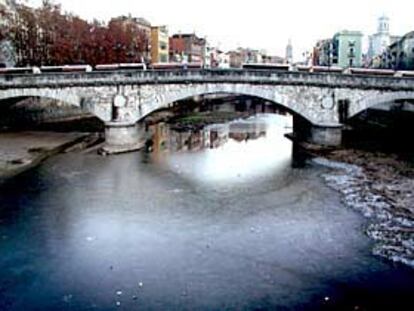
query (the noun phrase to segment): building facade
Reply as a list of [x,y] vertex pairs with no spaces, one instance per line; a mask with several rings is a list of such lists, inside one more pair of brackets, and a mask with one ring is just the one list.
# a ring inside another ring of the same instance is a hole
[[262,62],[266,64],[281,64],[285,63],[285,58],[278,56],[274,55],[270,55],[266,54],[262,56]]
[[111,19],[110,23],[116,23],[123,26],[125,28],[132,26],[140,31],[144,35],[143,39],[145,43],[144,51],[142,51],[143,61],[147,63],[150,62],[151,56],[151,23],[147,20],[141,17],[133,17],[130,15],[126,16],[122,16],[116,17]]
[[226,69],[230,68],[230,57],[229,53],[227,53],[217,48],[208,46],[206,49],[204,60],[204,68],[217,68]]
[[218,66],[217,67],[221,69],[229,69],[230,67],[230,54],[223,51],[219,50],[217,54],[217,62]]
[[285,59],[286,58],[274,55],[270,55],[264,50],[261,51],[253,49],[245,48],[238,48],[238,49],[230,51],[227,53],[229,60],[229,67],[234,68],[241,68],[245,64],[278,64],[285,63]]
[[205,60],[206,48],[207,43],[205,39],[201,38],[194,34],[176,34],[169,38],[169,51],[170,59],[175,62],[180,62],[184,61],[192,63],[200,63],[205,64]]
[[124,16],[119,16],[111,19],[111,22],[118,23],[126,27],[130,25],[136,26],[139,30],[143,31],[149,38],[151,34],[151,23],[147,20],[141,17],[133,17],[130,15],[126,16],[122,15]]
[[244,59],[242,53],[238,50],[233,50],[235,51],[230,51],[228,52],[229,58],[229,64],[231,68],[241,68],[243,63],[244,63]]
[[155,26],[151,28],[151,63],[165,63],[169,62],[169,37],[168,30],[166,26]]
[[362,67],[363,63],[362,46],[362,33],[358,31],[349,31],[345,30],[335,34],[333,38],[318,41],[313,51],[312,62],[313,65],[326,66],[336,66],[344,68],[353,67]]
[[262,63],[262,54],[259,50],[248,48],[239,48],[239,50],[242,56],[243,62],[244,63]]
[[362,40],[363,34],[358,31],[348,31],[346,30],[336,33],[333,39],[333,53],[332,64],[343,68],[352,67],[362,67]]
[[414,70],[414,30],[404,36],[400,39],[392,44],[383,52],[378,61],[379,63],[379,68],[385,69],[402,70]]
[[333,63],[333,40],[331,39],[325,39],[323,40],[319,40],[316,44],[313,50],[312,60],[312,64],[315,66],[331,66]]

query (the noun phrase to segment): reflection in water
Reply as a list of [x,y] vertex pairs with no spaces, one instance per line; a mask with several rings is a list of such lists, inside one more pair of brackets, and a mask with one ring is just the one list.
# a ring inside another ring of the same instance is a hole
[[154,126],[153,131],[154,142],[152,158],[158,162],[165,165],[190,179],[198,179],[204,182],[212,182],[236,180],[245,181],[256,176],[265,176],[267,171],[274,175],[278,171],[282,171],[290,165],[292,153],[292,143],[283,136],[291,130],[293,120],[289,117],[276,115],[260,115],[244,120],[238,120],[225,124],[210,125],[201,130],[189,131],[174,131],[166,123],[161,123]]

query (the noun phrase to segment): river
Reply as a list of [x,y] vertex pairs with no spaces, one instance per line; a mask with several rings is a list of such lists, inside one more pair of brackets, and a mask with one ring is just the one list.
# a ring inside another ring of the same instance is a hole
[[155,137],[151,153],[143,152],[104,158],[95,154],[67,153],[50,159],[40,166],[3,184],[0,189],[0,310],[9,311],[26,310],[242,310],[413,310],[414,270],[403,265],[393,264],[371,254],[373,242],[363,233],[368,221],[363,216],[343,205],[339,194],[325,185],[320,175],[328,169],[309,163],[304,169],[292,168],[292,144],[282,135],[290,130],[290,120],[281,116],[260,115],[249,119],[211,126],[197,133],[173,132],[166,124],[160,124],[154,129]]

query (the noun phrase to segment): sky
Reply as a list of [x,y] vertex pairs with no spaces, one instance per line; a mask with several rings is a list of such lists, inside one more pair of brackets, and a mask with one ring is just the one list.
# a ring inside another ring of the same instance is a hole
[[[376,31],[378,17],[384,14],[391,19],[390,26],[392,35],[402,35],[414,29],[414,0],[345,0],[341,1],[327,0],[257,0],[245,2],[240,0],[210,0],[206,1],[174,0],[148,0],[144,1],[130,0],[55,0],[54,3],[61,3],[64,11],[68,11],[89,20],[96,19],[106,21],[115,16],[130,14],[137,17],[144,17],[154,25],[167,25],[171,34],[178,32],[194,32],[200,36],[206,38],[211,44],[227,50],[236,48],[240,46],[266,50],[269,55],[285,56],[285,51],[288,40],[292,40],[294,51],[294,58],[299,61],[305,50],[310,51],[317,40],[332,37],[335,32],[342,30],[360,30],[366,36]],[[40,4],[42,0],[28,0],[29,4],[36,6]]]

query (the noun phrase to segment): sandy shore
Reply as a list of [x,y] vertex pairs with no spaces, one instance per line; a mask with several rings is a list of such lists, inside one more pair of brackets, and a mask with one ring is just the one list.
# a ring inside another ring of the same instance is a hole
[[52,155],[58,153],[83,140],[90,135],[89,134],[81,133],[66,133],[44,132],[17,132],[13,133],[0,133],[0,181],[9,178],[25,171],[37,165]]

